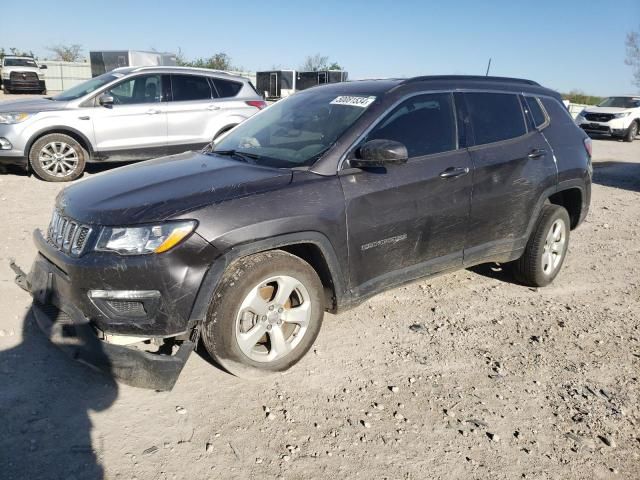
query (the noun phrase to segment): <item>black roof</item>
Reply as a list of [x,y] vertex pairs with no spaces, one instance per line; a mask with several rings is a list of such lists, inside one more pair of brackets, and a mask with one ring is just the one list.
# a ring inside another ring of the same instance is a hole
[[486,88],[498,90],[528,92],[550,95],[559,98],[559,94],[542,86],[533,80],[505,77],[458,75],[435,75],[433,76],[421,76],[405,79],[381,79],[359,80],[322,85],[306,91],[322,88],[324,91],[329,90],[339,94],[382,95],[396,89],[402,88],[421,87],[437,89],[467,89]]

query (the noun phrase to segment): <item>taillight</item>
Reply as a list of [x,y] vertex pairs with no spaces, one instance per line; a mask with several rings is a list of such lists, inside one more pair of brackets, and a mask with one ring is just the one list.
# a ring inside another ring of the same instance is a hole
[[591,156],[592,158],[592,141],[590,137],[588,137],[584,139],[584,146],[590,158]]
[[261,101],[246,101],[245,103],[250,106],[257,108],[260,110],[266,107],[267,105],[268,104],[264,101],[260,100]]

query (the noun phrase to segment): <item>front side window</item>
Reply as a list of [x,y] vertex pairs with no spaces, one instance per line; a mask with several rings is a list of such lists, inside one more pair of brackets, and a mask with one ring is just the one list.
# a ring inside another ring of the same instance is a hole
[[546,121],[546,116],[537,98],[533,97],[526,96],[524,97],[529,111],[533,119],[535,127],[538,128],[542,126]]
[[527,133],[524,117],[521,105],[517,95],[513,94],[476,92],[464,94],[469,112],[469,117],[472,124],[476,145],[487,144],[519,137]]
[[126,105],[148,103],[156,103],[161,101],[162,94],[161,83],[161,75],[143,75],[128,79],[118,84],[105,92],[108,95],[112,96],[114,100],[114,105]]
[[227,98],[236,96],[241,89],[242,88],[242,84],[238,82],[214,78],[213,81],[219,97],[222,98]]
[[215,144],[213,153],[225,154],[240,159],[261,165],[290,168],[311,165],[341,137],[371,105],[375,101],[375,97],[364,95],[338,95],[334,93],[318,91],[314,92],[309,91],[297,94],[277,102],[239,125]]
[[121,73],[105,73],[105,74],[98,76],[77,85],[63,92],[56,96],[52,97],[52,100],[59,101],[69,101],[78,99],[87,95],[123,76]]
[[410,158],[450,151],[457,149],[456,132],[456,125],[452,97],[449,93],[419,95],[411,98],[398,106],[379,123],[366,137],[364,141],[379,139],[392,140],[405,144]]
[[173,96],[173,101],[190,101],[211,99],[212,95],[211,88],[206,77],[194,75],[171,75],[171,81]]

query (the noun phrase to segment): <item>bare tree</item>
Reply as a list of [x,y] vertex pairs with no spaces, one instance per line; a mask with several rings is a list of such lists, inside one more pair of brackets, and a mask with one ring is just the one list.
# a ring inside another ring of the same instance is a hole
[[627,34],[626,43],[625,41],[627,53],[625,61],[626,64],[632,67],[634,80],[635,85],[640,89],[640,33],[633,31]]
[[83,49],[81,45],[77,44],[73,44],[69,45],[58,45],[47,47],[47,50],[53,52],[55,56],[54,60],[64,61],[69,62],[75,62],[79,61],[82,57],[82,53]]
[[328,69],[329,57],[318,53],[311,56],[307,56],[304,63],[300,68],[300,70],[305,71],[315,71],[326,70]]

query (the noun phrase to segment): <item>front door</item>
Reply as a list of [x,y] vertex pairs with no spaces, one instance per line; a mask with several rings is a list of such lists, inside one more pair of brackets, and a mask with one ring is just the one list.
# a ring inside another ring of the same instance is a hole
[[[407,147],[409,155],[408,163],[352,173],[348,170],[340,176],[346,203],[351,288],[356,295],[363,294],[393,285],[410,277],[417,277],[462,265],[462,258],[471,194],[471,163],[467,150],[458,148],[458,143],[453,98],[449,93],[416,95],[403,102],[377,124],[361,143],[375,139],[386,139],[401,142]],[[356,150],[349,155],[358,155]]]
[[111,160],[143,160],[166,154],[167,136],[167,122],[166,105],[163,101],[163,77],[157,74],[148,74],[135,76],[122,81],[104,93],[113,97],[113,105],[108,107],[97,105],[91,114],[94,130],[96,149],[99,154]]
[[465,263],[471,264],[523,248],[527,240],[527,231],[537,206],[545,191],[553,189],[556,184],[557,171],[552,152],[541,133],[535,128],[528,128],[526,112],[518,95],[507,93],[470,92],[464,94],[475,145],[469,149],[474,166],[473,193],[468,236],[465,248]]

